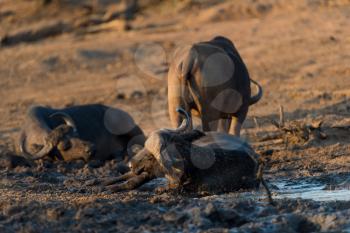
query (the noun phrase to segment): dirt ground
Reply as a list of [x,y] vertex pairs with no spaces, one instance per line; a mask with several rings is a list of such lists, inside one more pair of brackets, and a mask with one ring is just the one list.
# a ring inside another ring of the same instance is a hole
[[[164,180],[159,180],[134,191],[114,194],[104,191],[100,187],[87,185],[91,179],[119,174],[115,161],[85,163],[78,161],[69,163],[40,161],[34,167],[16,166],[6,158],[16,153],[16,142],[27,108],[36,104],[60,107],[92,103],[100,103],[124,109],[130,113],[146,134],[157,128],[170,127],[166,98],[166,82],[168,63],[175,48],[220,35],[230,38],[235,44],[248,67],[251,77],[263,85],[264,95],[262,100],[250,108],[249,115],[243,127],[242,135],[266,160],[265,175],[276,198],[280,190],[276,184],[279,180],[320,182],[328,187],[350,186],[350,49],[350,0],[257,0],[217,1],[213,0],[193,1],[140,1],[139,10],[128,22],[122,14],[126,5],[117,1],[54,1],[46,6],[40,5],[40,1],[0,0],[0,132],[0,232],[320,232],[350,232],[350,201],[275,198],[275,206],[268,205],[262,190],[246,193],[233,193],[202,197],[179,195],[168,193],[157,195],[152,190]],[[327,138],[311,137],[305,142],[285,144],[271,140],[261,142],[263,138],[278,131],[269,121],[278,119],[279,105],[284,107],[286,121],[308,123],[323,120],[322,129]],[[6,42],[15,35],[32,35],[42,28],[52,25],[62,27],[58,31],[31,41],[10,44]]]

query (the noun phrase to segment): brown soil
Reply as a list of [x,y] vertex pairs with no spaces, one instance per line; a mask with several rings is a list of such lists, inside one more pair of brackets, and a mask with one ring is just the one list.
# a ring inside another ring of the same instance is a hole
[[[2,156],[0,167],[0,232],[105,232],[109,231],[132,232],[229,232],[312,232],[319,231],[336,232],[350,230],[350,202],[321,202],[297,199],[276,200],[276,206],[270,206],[258,192],[257,198],[243,198],[236,193],[198,198],[166,193],[161,195],[154,194],[152,185],[131,192],[112,194],[104,191],[99,187],[85,185],[92,179],[119,174],[114,160],[104,164],[75,162],[70,163],[41,161],[34,168],[26,167],[24,162],[12,162],[7,159],[16,150],[15,145],[27,108],[32,105],[37,104],[59,107],[91,103],[100,103],[121,108],[129,112],[146,133],[161,127],[170,127],[166,99],[166,73],[169,59],[175,48],[202,40],[208,40],[217,35],[223,35],[233,40],[246,63],[252,77],[264,87],[264,98],[251,108],[242,133],[267,160],[266,177],[270,182],[282,178],[294,179],[306,178],[328,182],[350,176],[350,139],[349,135],[350,115],[350,0],[306,0],[286,1],[282,0],[194,1],[140,1],[141,8],[134,20],[126,22],[120,17],[100,23],[114,12],[122,12],[125,5],[111,1],[96,1],[91,5],[78,1],[72,5],[64,1],[41,7],[37,1],[19,1],[5,0],[0,2],[0,38],[53,23],[62,22],[68,26],[69,30],[33,41],[0,47],[0,148]],[[308,122],[323,120],[322,130],[327,134],[327,139],[311,138],[306,143],[292,144],[259,143],[261,138],[278,130],[269,121],[278,118],[279,105],[284,105],[286,120]]]

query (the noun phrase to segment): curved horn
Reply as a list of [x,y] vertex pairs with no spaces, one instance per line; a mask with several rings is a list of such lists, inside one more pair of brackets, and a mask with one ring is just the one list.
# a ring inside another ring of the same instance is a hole
[[24,134],[22,133],[20,138],[19,149],[22,155],[27,159],[32,159],[33,156],[29,153],[27,152],[25,148],[25,144],[26,138]]
[[31,154],[26,150],[25,146],[26,136],[22,133],[21,135],[19,148],[21,153],[25,158],[31,160],[29,159],[34,159],[34,160],[42,158],[47,155],[49,154],[53,147],[50,143],[47,142],[43,148],[37,153],[34,155]]
[[71,127],[73,128],[73,132],[76,133],[77,133],[77,129],[76,125],[74,121],[67,113],[61,112],[57,112],[52,114],[51,113],[50,118],[59,117],[63,119],[65,123],[66,124]]
[[180,126],[174,131],[178,132],[183,132],[189,129],[190,125],[191,117],[189,115],[183,108],[179,107],[175,110],[179,113],[184,116],[185,116],[185,118],[182,122]]

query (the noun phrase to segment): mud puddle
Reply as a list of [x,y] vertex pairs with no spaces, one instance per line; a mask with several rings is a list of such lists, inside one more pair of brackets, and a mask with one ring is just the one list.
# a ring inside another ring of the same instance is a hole
[[277,199],[290,198],[294,199],[297,198],[306,199],[310,199],[316,201],[350,201],[350,175],[348,178],[339,183],[331,184],[313,180],[292,180],[294,181],[286,180],[280,180],[272,183],[277,189],[274,193],[274,198]]
[[[350,174],[348,175],[343,175],[332,177],[319,177],[303,178],[290,180],[286,178],[281,178],[268,182],[272,195],[273,199],[302,199],[322,202],[337,201],[350,201]],[[209,200],[215,200],[221,202],[223,202],[234,199],[239,200],[253,200],[262,203],[267,203],[268,199],[265,191],[262,186],[259,190],[247,192],[237,192],[225,194],[208,196],[200,199]]]

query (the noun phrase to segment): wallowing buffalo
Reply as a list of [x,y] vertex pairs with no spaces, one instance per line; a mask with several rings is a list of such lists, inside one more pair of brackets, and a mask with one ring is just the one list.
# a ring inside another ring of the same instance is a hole
[[235,136],[217,132],[202,132],[197,130],[187,131],[190,124],[190,117],[184,110],[178,109],[180,113],[185,114],[186,118],[180,127],[175,130],[163,129],[152,132],[145,142],[145,147],[141,150],[131,159],[129,164],[131,171],[118,177],[105,179],[102,183],[113,192],[134,189],[155,178],[165,176],[168,181],[168,188],[173,189],[179,189],[191,192],[204,192],[215,193],[235,191],[242,189],[250,189],[257,188],[262,181],[266,189],[267,187],[262,178],[262,167],[258,160],[258,156],[249,145]]
[[27,113],[19,141],[19,149],[26,158],[34,160],[48,156],[62,160],[71,160],[82,159],[86,161],[91,159],[104,160],[113,158],[120,159],[128,159],[127,155],[132,156],[131,148],[135,145],[144,145],[145,138],[143,132],[135,123],[131,116],[122,110],[97,104],[85,105],[60,109],[38,106],[31,107]]
[[[261,86],[250,78],[248,71],[243,61],[233,43],[228,39],[219,35],[210,41],[197,43],[188,48],[184,48],[180,49],[175,53],[174,58],[171,62],[168,74],[168,104],[170,117],[173,127],[178,127],[181,123],[181,116],[176,112],[176,108],[181,107],[191,114],[201,117],[202,127],[203,131],[216,131],[230,133],[239,136],[241,127],[246,117],[250,105],[257,103],[262,98],[262,90]],[[251,82],[256,85],[258,92],[255,96],[251,96]]]

